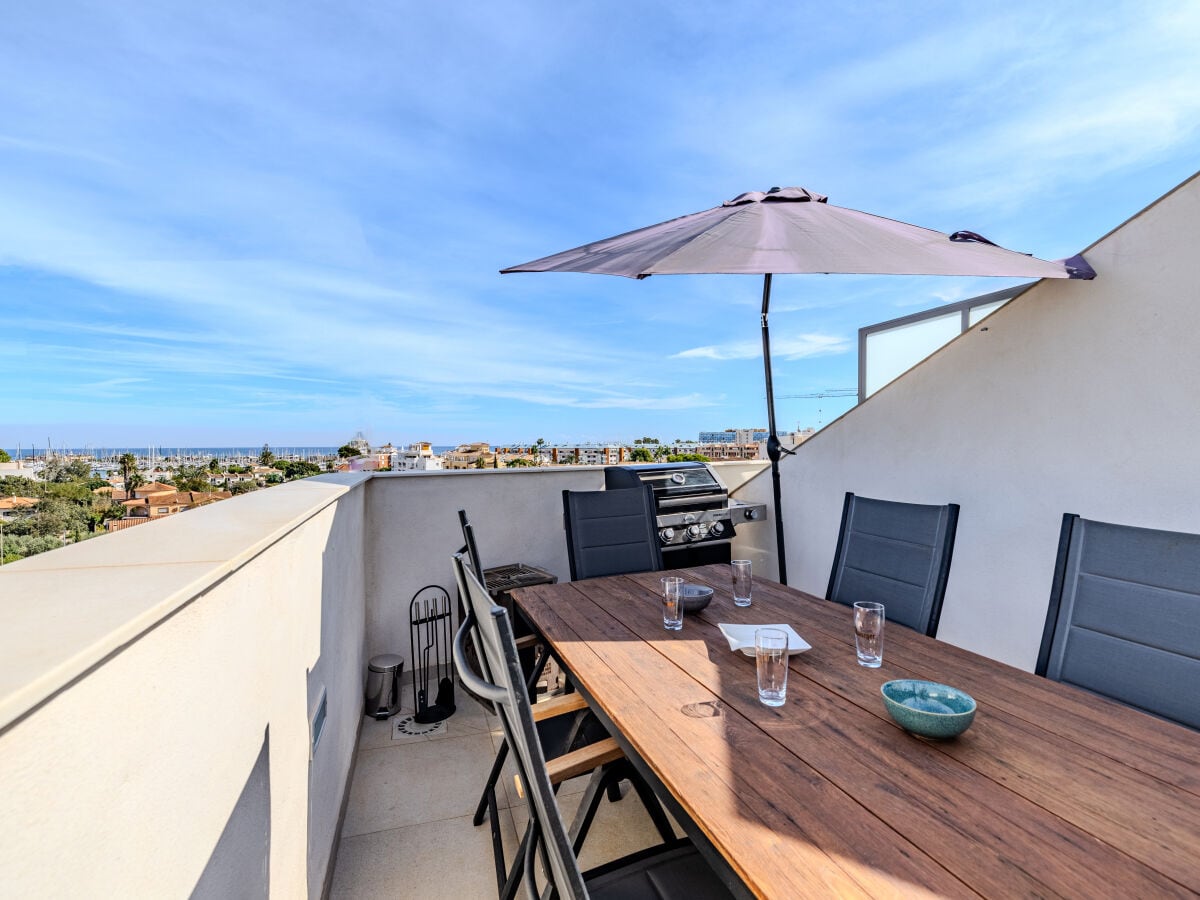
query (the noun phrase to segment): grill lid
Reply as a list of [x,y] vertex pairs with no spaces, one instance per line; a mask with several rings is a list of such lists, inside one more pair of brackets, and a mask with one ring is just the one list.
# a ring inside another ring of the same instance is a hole
[[681,462],[677,463],[643,464],[605,467],[605,489],[619,489],[650,485],[654,493],[656,501],[660,506],[665,500],[688,497],[727,498],[727,490],[712,468],[701,462]]

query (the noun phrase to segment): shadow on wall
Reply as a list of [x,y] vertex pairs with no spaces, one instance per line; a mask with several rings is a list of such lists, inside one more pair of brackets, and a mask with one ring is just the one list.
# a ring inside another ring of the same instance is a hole
[[220,837],[191,895],[194,900],[223,900],[228,897],[265,898],[269,897],[269,875],[271,828],[269,744],[269,726],[265,731],[260,751]]

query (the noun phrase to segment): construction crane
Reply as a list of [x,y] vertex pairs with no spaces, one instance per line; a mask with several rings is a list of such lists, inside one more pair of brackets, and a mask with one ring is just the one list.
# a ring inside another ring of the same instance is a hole
[[777,395],[777,399],[816,399],[846,397],[855,397],[859,394],[857,389],[830,389],[820,392],[789,395]]

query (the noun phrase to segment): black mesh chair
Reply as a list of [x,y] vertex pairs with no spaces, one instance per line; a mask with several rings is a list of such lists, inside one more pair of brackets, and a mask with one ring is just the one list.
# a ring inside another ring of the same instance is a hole
[[1200,535],[1139,528],[1082,519],[1073,513],[1064,515],[1050,603],[1035,673],[1074,685],[1195,729],[1200,729]]
[[[469,599],[469,611],[456,636],[453,655],[460,677],[471,691],[492,703],[506,735],[506,746],[513,744],[513,706],[498,702],[495,692],[486,688],[504,680],[528,717],[531,728],[527,735],[543,762],[542,774],[554,795],[563,781],[589,772],[593,773],[581,801],[570,835],[573,853],[579,853],[602,799],[623,780],[630,780],[663,841],[674,841],[674,829],[651,789],[627,760],[614,739],[606,733],[579,694],[566,695],[533,705],[524,681],[510,620],[504,607],[496,606],[471,567],[465,564],[461,553],[454,557],[455,576],[461,593]],[[522,881],[524,854],[534,832],[530,824],[510,872],[504,869],[503,844],[493,837],[500,900],[512,900]],[[491,622],[496,613],[503,617],[506,626],[503,656],[498,657],[487,629],[479,626]],[[518,752],[516,764],[527,794],[533,789],[527,771]],[[481,650],[478,675],[467,653],[468,641]]]
[[[609,737],[578,694],[569,694],[537,704],[538,732],[548,756],[557,757],[572,752]],[[482,826],[486,815],[489,821],[497,879],[501,897],[511,896],[517,884],[505,867],[505,856],[496,790],[509,750],[508,742],[503,740],[495,756],[473,818],[474,827]],[[533,697],[549,656],[548,647],[526,627],[515,640],[528,694]],[[478,584],[486,584],[485,574],[474,531],[465,510],[459,510],[458,515],[465,544],[455,558],[456,566],[468,565]],[[468,632],[465,662],[476,676],[485,676],[484,663],[473,633]],[[499,713],[490,700],[472,691],[468,682],[460,678],[465,690],[491,714]],[[459,579],[460,622],[466,622],[469,618],[466,592]],[[620,800],[619,778],[608,781],[610,800]]]
[[[476,577],[458,559],[456,569],[462,591],[470,596],[472,613],[455,638],[454,657],[461,676],[474,691],[487,698],[497,707],[508,742],[515,748],[518,767],[525,784],[530,819],[518,858],[528,897],[538,897],[537,862],[540,858],[550,893],[566,900],[591,897],[595,900],[673,900],[715,900],[733,897],[689,841],[674,839],[673,833],[660,828],[663,844],[610,863],[587,873],[581,873],[577,857],[582,839],[578,832],[585,821],[578,816],[569,833],[563,824],[555,797],[554,762],[548,764],[538,737],[533,706],[525,689],[508,613],[494,604]],[[466,664],[465,641],[472,626],[486,661],[487,677],[476,676]],[[602,783],[609,775],[606,762],[594,773],[583,803],[594,807],[604,792]],[[585,808],[586,824],[591,822]]]
[[611,575],[661,570],[663,566],[656,525],[655,503],[652,488],[648,485],[635,488],[589,492],[563,491],[564,517],[571,576],[572,581]]
[[932,506],[871,499],[846,493],[841,525],[826,599],[849,605],[861,601],[884,603],[887,621],[901,624],[932,637],[936,636],[951,562],[959,511],[959,505]]

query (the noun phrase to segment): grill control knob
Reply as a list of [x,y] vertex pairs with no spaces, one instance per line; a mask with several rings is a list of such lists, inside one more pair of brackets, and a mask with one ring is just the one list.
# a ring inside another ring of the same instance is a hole
[[674,529],[668,527],[660,530],[660,538],[663,543],[670,543],[674,538]]
[[724,525],[720,521],[711,523],[709,530],[709,534],[714,537],[720,536],[724,530]]
[[689,540],[697,540],[701,535],[701,526],[694,524],[687,527],[687,536]]

